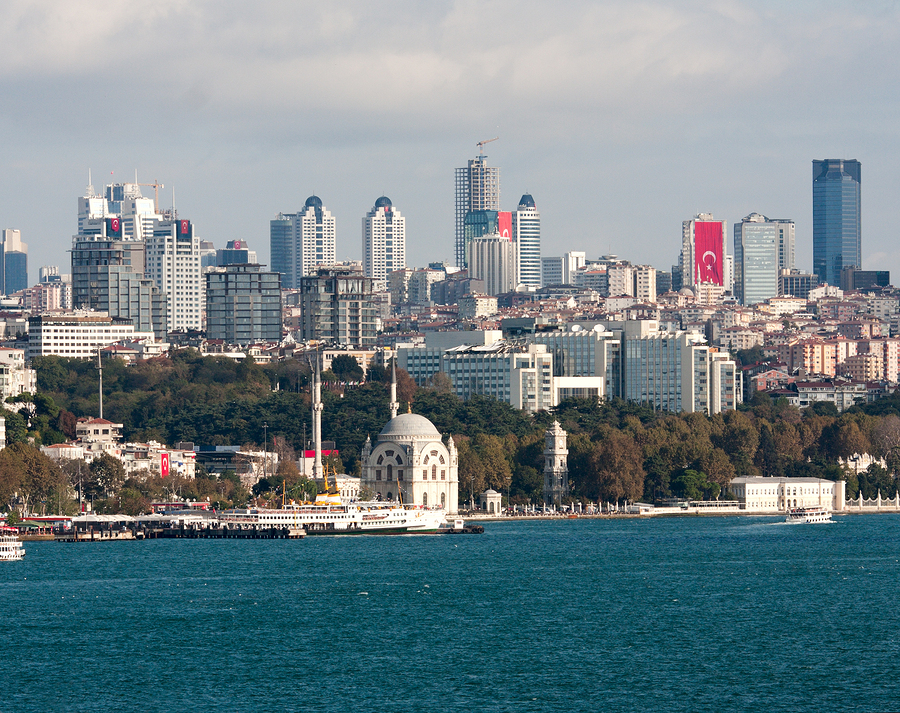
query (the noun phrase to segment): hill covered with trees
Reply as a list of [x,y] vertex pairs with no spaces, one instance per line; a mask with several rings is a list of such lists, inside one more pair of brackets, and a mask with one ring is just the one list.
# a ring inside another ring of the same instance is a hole
[[[460,454],[460,493],[467,500],[488,486],[510,495],[513,502],[541,501],[544,431],[557,419],[569,434],[569,470],[574,499],[590,500],[657,499],[666,497],[713,498],[724,495],[735,475],[802,476],[848,479],[848,495],[892,496],[896,490],[894,474],[900,466],[900,399],[894,396],[838,414],[832,404],[819,404],[803,411],[761,393],[740,409],[709,417],[703,414],[669,414],[619,400],[597,403],[587,400],[567,400],[552,412],[529,415],[488,397],[476,397],[464,402],[450,392],[448,380],[440,374],[428,387],[418,388],[404,372],[399,372],[399,401],[430,419],[443,434],[453,435]],[[201,355],[188,350],[130,365],[114,360],[104,365],[104,417],[122,425],[126,440],[156,440],[171,444],[184,441],[207,445],[261,445],[266,431],[286,448],[301,450],[311,437],[308,366],[296,360],[266,366]],[[53,443],[73,434],[75,419],[98,414],[97,367],[90,361],[45,357],[34,360],[39,390],[29,413],[7,413],[7,431],[12,443],[33,437],[36,443]],[[389,418],[389,373],[374,367],[366,383],[352,388],[335,386],[324,390],[323,438],[337,443],[347,473],[359,473],[359,454],[368,435],[374,439]],[[865,452],[886,459],[888,469],[874,466],[858,477],[839,468],[837,461]],[[336,361],[342,373],[324,375],[333,382],[352,383],[353,364]]]

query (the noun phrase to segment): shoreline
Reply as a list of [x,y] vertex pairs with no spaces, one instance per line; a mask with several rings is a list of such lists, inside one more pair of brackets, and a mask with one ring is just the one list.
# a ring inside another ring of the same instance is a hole
[[[736,511],[732,510],[712,511],[708,509],[699,509],[695,511],[678,513],[667,512],[654,514],[646,513],[579,514],[575,515],[542,514],[530,515],[477,515],[460,515],[465,521],[490,522],[546,520],[556,521],[596,519],[607,520],[700,517],[733,516],[738,517],[782,517],[786,514],[782,512],[760,511]],[[900,514],[900,509],[877,509],[832,511],[832,516],[857,515]]]

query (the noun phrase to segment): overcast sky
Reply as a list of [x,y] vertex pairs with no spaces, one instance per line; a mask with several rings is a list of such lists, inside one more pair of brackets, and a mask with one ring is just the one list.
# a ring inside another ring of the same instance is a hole
[[4,0],[0,21],[0,126],[3,162],[0,225],[20,229],[29,247],[30,281],[48,263],[70,272],[68,250],[76,225],[76,198],[84,193],[90,168],[96,188],[111,182],[160,180],[162,206],[171,206],[173,185],[178,213],[194,221],[199,236],[221,248],[228,239],[245,239],[267,264],[269,220],[278,212],[296,212],[313,192],[336,217],[338,259],[361,259],[361,218],[384,193],[407,219],[407,261],[413,267],[453,257],[454,169],[477,153],[476,141],[500,136],[486,147],[489,164],[501,167],[502,209],[511,210],[530,191],[542,216],[542,255],[582,249],[592,258],[607,252],[667,270],[678,258],[682,222],[702,210],[732,223],[753,212],[797,221],[796,267],[812,269],[811,160],[854,157],[862,162],[863,268],[892,270],[892,282],[900,283],[900,247],[897,240],[898,99],[900,12],[896,2],[586,1],[456,1],[154,0],[148,3]]

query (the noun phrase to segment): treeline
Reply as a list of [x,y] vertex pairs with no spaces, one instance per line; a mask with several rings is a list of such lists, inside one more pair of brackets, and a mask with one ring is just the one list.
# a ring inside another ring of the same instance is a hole
[[[891,497],[896,491],[895,473],[900,469],[900,399],[894,396],[838,414],[832,404],[819,404],[802,412],[783,400],[774,401],[762,393],[740,409],[709,417],[702,414],[668,414],[618,400],[599,403],[577,399],[566,401],[552,412],[529,415],[488,397],[476,397],[464,402],[451,393],[448,380],[440,374],[428,386],[417,388],[407,374],[398,371],[400,403],[431,420],[441,433],[452,435],[460,454],[460,498],[467,500],[488,487],[510,495],[513,502],[540,501],[543,482],[544,431],[557,419],[568,433],[570,481],[574,499],[613,501],[674,497],[705,498],[726,497],[732,477],[759,475],[846,478],[848,495]],[[282,447],[300,451],[312,440],[308,365],[295,359],[270,366],[181,352],[127,366],[116,359],[104,365],[104,417],[121,424],[127,440],[156,440],[170,444],[185,441],[208,445],[262,445],[266,434]],[[69,434],[77,417],[98,415],[97,369],[92,362],[45,357],[34,360],[40,394],[29,414],[22,414],[12,440],[32,438],[38,443],[56,442]],[[346,473],[359,473],[359,455],[367,437],[375,439],[389,418],[389,372],[376,368],[370,370],[368,382],[356,388],[324,392],[323,437],[337,443]],[[888,468],[874,466],[858,477],[839,468],[837,460],[867,453],[886,460]],[[336,360],[335,381],[353,381],[352,359]]]

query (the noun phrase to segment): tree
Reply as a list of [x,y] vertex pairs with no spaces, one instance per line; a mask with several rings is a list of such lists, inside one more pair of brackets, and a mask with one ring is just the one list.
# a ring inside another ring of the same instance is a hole
[[882,418],[880,423],[875,428],[873,434],[873,443],[876,447],[879,455],[885,458],[890,472],[897,474],[900,469],[900,417],[894,414],[888,414]]
[[362,381],[364,374],[363,370],[358,361],[354,356],[347,354],[341,354],[332,359],[331,370],[340,381]]
[[442,372],[437,372],[427,379],[426,384],[426,388],[431,390],[438,394],[450,394],[453,392],[452,383],[448,375]]
[[89,467],[90,472],[101,493],[107,496],[114,494],[125,481],[125,470],[121,461],[106,453],[103,453],[92,461]]
[[474,449],[478,455],[484,475],[485,484],[489,487],[500,492],[507,490],[510,485],[512,474],[510,464],[506,456],[502,440],[498,437],[486,434],[478,434],[474,440]]
[[589,470],[587,474],[582,473],[583,480],[578,494],[591,500],[616,500],[623,499],[636,500],[643,494],[645,474],[640,450],[630,436],[607,425],[603,425],[594,436],[588,459]]
[[474,497],[476,493],[481,493],[485,488],[484,468],[478,452],[473,448],[469,439],[464,436],[458,435],[453,437],[458,452],[458,472],[460,491],[460,495],[468,494],[470,506],[474,504]]

